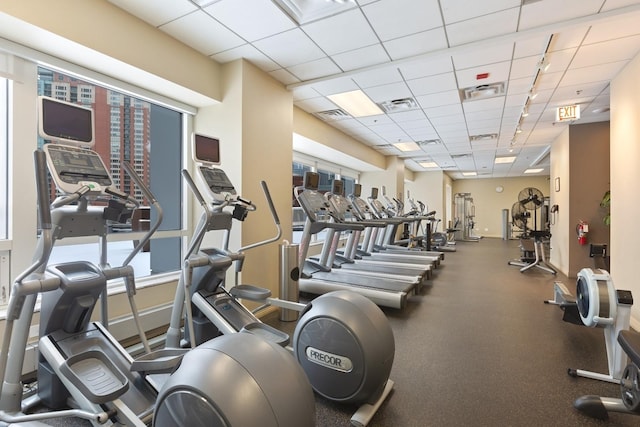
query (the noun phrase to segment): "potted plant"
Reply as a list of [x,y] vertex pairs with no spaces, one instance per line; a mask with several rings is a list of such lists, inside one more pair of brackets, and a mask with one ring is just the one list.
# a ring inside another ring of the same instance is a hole
[[602,200],[600,202],[600,207],[606,209],[606,213],[603,218],[603,223],[609,226],[611,218],[610,217],[610,205],[611,201],[610,190],[607,190],[603,196]]

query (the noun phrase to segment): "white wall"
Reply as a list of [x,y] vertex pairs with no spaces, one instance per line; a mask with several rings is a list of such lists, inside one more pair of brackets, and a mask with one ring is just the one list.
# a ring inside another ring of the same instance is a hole
[[[551,187],[552,189],[551,194],[550,204],[559,206],[558,212],[551,217],[554,222],[551,226],[551,231],[552,235],[551,240],[550,260],[551,264],[564,274],[567,275],[569,270],[569,239],[573,238],[572,234],[568,233],[570,217],[568,213],[570,184],[569,173],[569,128],[567,127],[553,143],[550,155],[552,160],[550,169]],[[559,185],[559,191],[555,192],[556,186],[556,178]]]
[[638,243],[640,239],[640,229],[638,220],[640,171],[638,164],[640,160],[640,78],[640,56],[638,56],[612,81],[610,98],[611,114],[611,138],[610,145],[611,155],[610,159],[611,169],[611,249],[611,275],[617,288],[632,290],[636,302],[632,308],[632,325],[636,329],[640,329],[640,283],[638,277]]

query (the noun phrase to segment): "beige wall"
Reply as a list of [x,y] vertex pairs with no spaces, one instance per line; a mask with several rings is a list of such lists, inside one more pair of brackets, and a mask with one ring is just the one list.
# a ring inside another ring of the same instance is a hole
[[[569,270],[569,239],[573,239],[573,234],[568,233],[569,225],[569,198],[571,185],[569,173],[569,130],[567,127],[561,134],[552,144],[551,155],[551,165],[550,170],[551,182],[550,205],[558,205],[558,212],[551,216],[551,235],[550,263],[555,266],[558,270],[567,275]],[[559,184],[559,191],[555,191],[557,183]]]
[[385,156],[368,146],[341,132],[337,129],[328,125],[310,114],[294,106],[293,111],[293,131],[298,134],[310,139],[321,144],[363,161],[381,169],[386,169],[387,161]]
[[632,308],[632,324],[636,329],[640,329],[640,304],[636,301],[640,300],[640,283],[636,266],[638,258],[638,244],[640,237],[638,222],[638,211],[640,204],[638,197],[640,178],[640,169],[638,165],[640,158],[640,116],[640,56],[638,56],[611,82],[611,159],[611,193],[612,197],[611,214],[611,274],[616,288],[631,290],[634,295],[636,302]]
[[[246,61],[238,60],[223,66],[223,99],[221,104],[206,108],[201,108],[194,124],[195,131],[221,138],[221,165],[240,194],[255,203],[259,208],[242,223],[235,221],[230,246],[232,250],[275,236],[276,228],[259,182],[263,180],[267,183],[283,228],[283,239],[291,240],[291,207],[292,121],[292,95],[281,84]],[[277,296],[278,278],[278,243],[248,251],[242,277],[242,282],[270,288]],[[221,245],[221,234],[214,235],[210,232],[205,241],[206,245]]]
[[[405,190],[403,199],[405,199],[408,190],[412,199],[422,201],[427,207],[428,211],[436,210],[436,217],[444,221],[445,217],[444,194],[444,188],[443,181],[444,173],[441,171],[433,172],[416,172],[412,174],[413,180],[405,180]],[[443,231],[443,224],[439,224],[439,230]]]
[[[512,205],[517,202],[518,194],[523,188],[530,187],[538,188],[545,196],[549,196],[550,191],[549,184],[549,176],[533,176],[531,177],[497,178],[491,179],[465,179],[453,181],[453,193],[471,193],[475,207],[475,222],[474,235],[486,237],[502,237],[502,209],[509,209],[509,220]],[[501,186],[505,189],[500,193],[495,191],[497,186]]]

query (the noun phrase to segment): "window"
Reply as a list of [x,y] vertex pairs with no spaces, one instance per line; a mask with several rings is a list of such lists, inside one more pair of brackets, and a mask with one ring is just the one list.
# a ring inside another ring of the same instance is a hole
[[[358,172],[340,167],[340,166],[295,152],[294,153],[294,159],[292,167],[293,187],[299,186],[303,185],[303,180],[305,172],[310,171],[317,171],[319,175],[319,181],[318,190],[321,192],[330,192],[332,189],[333,179],[340,179],[344,180],[345,197],[353,193],[357,180]],[[300,243],[306,217],[303,211],[299,206],[293,195],[293,218],[292,222],[293,234],[293,243]],[[312,237],[312,242],[319,242],[323,240],[326,233],[326,230]]]
[[[92,107],[95,117],[95,145],[93,149],[100,155],[120,190],[132,195],[140,203],[139,207],[122,215],[123,223],[110,223],[108,251],[110,265],[120,265],[131,251],[135,242],[126,234],[147,230],[150,222],[155,221],[155,212],[151,208],[149,221],[145,218],[149,211],[148,202],[120,165],[125,161],[129,162],[158,199],[165,215],[159,230],[172,233],[158,232],[148,247],[132,261],[137,277],[179,270],[181,255],[182,205],[181,178],[184,117],[182,113],[88,82],[49,69],[38,68],[38,94]],[[50,262],[61,262],[77,258],[80,252],[87,261],[99,262],[98,243],[88,243],[66,239],[56,244]],[[95,254],[94,259],[87,259],[86,254]],[[38,146],[46,142],[39,139]]]
[[8,172],[8,145],[9,129],[8,124],[9,80],[0,77],[0,240],[7,239],[8,235]]

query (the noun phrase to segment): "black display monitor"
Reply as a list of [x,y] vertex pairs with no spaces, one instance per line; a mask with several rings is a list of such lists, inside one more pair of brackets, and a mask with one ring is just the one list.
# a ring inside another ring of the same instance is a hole
[[342,196],[344,195],[344,183],[342,180],[335,179],[332,183],[332,194]]
[[378,195],[378,188],[374,187],[371,190],[371,198],[373,199],[377,199]]
[[39,133],[41,137],[52,142],[88,148],[94,147],[94,129],[95,127],[93,110],[86,107],[47,97],[41,96],[38,100],[39,126]]
[[362,188],[361,184],[356,183],[354,186],[354,191],[353,193],[354,197],[360,197],[361,195],[361,188]]
[[210,165],[220,165],[220,142],[218,138],[210,137],[198,134],[196,134],[194,141],[194,158],[196,162],[204,163]]
[[305,189],[313,190],[317,190],[319,185],[319,174],[315,172],[308,171],[306,172],[305,172],[303,184]]

